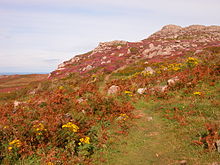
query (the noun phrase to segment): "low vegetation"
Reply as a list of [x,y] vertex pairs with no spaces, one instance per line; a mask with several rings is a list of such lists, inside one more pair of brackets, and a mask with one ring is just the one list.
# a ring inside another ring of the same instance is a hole
[[[167,59],[162,62],[147,62],[143,59],[113,73],[99,72],[93,72],[85,76],[73,74],[58,80],[54,79],[43,82],[38,87],[26,88],[13,93],[5,93],[1,96],[0,103],[0,163],[5,164],[46,164],[50,165],[61,164],[122,164],[135,164],[139,165],[148,164],[179,164],[183,162],[190,164],[206,164],[220,161],[217,143],[220,138],[220,100],[220,57],[219,46],[205,49],[197,55],[188,55]],[[114,94],[107,94],[112,85],[119,87]],[[149,66],[153,71],[146,70]],[[141,87],[143,92],[137,92]]]

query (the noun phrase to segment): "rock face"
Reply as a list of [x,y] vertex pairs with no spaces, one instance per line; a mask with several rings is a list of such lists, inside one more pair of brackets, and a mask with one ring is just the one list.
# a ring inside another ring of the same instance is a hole
[[117,40],[109,42],[101,42],[93,51],[80,55],[78,55],[67,61],[66,61],[59,65],[57,69],[50,74],[49,78],[57,77],[61,77],[73,72],[83,74],[88,72],[94,69],[101,68],[106,71],[113,71],[126,65],[136,61],[143,58],[150,60],[156,60],[166,58],[170,56],[180,56],[184,55],[188,51],[192,51],[198,54],[204,47],[215,46],[220,45],[220,26],[214,26],[192,25],[187,27],[183,27],[175,25],[167,25],[157,32],[153,34],[146,39],[139,42],[130,42]]
[[102,53],[103,51],[110,50],[112,46],[116,46],[117,49],[121,49],[123,47],[120,45],[124,45],[127,44],[127,41],[126,41],[114,40],[116,41],[104,42],[99,43],[98,47],[97,47],[93,50],[93,54],[98,53]]

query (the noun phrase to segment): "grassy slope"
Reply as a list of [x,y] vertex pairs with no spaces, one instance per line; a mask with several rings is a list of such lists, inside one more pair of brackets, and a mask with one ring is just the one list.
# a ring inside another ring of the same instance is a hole
[[[210,85],[207,80],[200,80],[189,94],[184,93],[186,89],[175,90],[168,92],[168,98],[162,99],[154,96],[148,97],[142,97],[137,101],[133,102],[137,110],[141,110],[143,117],[135,121],[135,122],[128,136],[119,138],[119,140],[106,151],[106,156],[107,162],[102,164],[114,165],[118,164],[123,165],[142,165],[159,164],[157,165],[166,164],[180,164],[181,160],[186,160],[187,164],[198,165],[209,164],[213,162],[220,162],[220,155],[215,151],[208,151],[208,149],[204,149],[205,146],[201,145],[195,145],[193,141],[198,140],[202,135],[208,133],[204,124],[213,123],[220,126],[220,83],[218,79],[215,85]],[[192,93],[196,91],[200,91],[205,95],[197,96]],[[175,117],[177,118],[167,119],[167,116],[171,117]],[[124,74],[119,75],[124,78]],[[150,116],[153,120],[149,121]],[[118,76],[113,75],[115,79]]]
[[[211,121],[213,122],[220,118],[220,111],[218,106],[212,104],[209,99],[196,100],[196,102],[192,103],[190,98],[181,99],[177,96],[166,101],[162,100],[151,101],[150,99],[146,100],[143,99],[137,102],[135,105],[137,109],[142,111],[144,115],[141,119],[138,119],[127,137],[123,138],[111,148],[108,152],[108,162],[105,164],[117,165],[115,164],[126,165],[142,165],[159,164],[157,165],[166,164],[178,164],[182,160],[186,160],[188,164],[197,165],[207,164],[213,162],[220,162],[220,158],[218,152],[205,152],[202,146],[197,146],[191,143],[193,140],[197,140],[199,133],[206,131],[204,125],[206,122]],[[190,123],[186,126],[182,126],[175,121],[165,119],[160,109],[163,107],[163,109],[168,109],[174,106],[185,107],[186,110],[191,103],[196,107],[198,107],[198,111],[202,111],[205,110],[210,117],[207,119],[200,117],[199,113],[193,116],[188,116],[187,120]],[[218,84],[217,90],[220,90],[220,85]],[[215,92],[212,88],[212,93],[215,94],[216,90]],[[215,98],[220,100],[219,95]],[[153,118],[149,122],[149,117]]]

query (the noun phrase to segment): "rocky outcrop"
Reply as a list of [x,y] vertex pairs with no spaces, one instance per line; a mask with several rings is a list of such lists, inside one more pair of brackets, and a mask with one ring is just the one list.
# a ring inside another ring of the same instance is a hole
[[116,41],[104,42],[99,43],[98,47],[97,47],[94,49],[92,54],[105,52],[106,51],[111,50],[112,46],[116,46],[117,49],[121,49],[123,47],[120,45],[124,45],[127,44],[127,41],[115,40]]
[[93,69],[100,68],[104,68],[102,70],[113,71],[128,64],[132,63],[138,60],[138,59],[145,58],[150,60],[167,58],[171,56],[180,56],[184,55],[187,51],[191,51],[196,53],[200,53],[203,48],[206,47],[220,45],[220,26],[214,26],[192,25],[187,27],[183,27],[175,25],[166,25],[159,31],[153,34],[149,37],[139,42],[130,42],[117,40],[108,42],[101,42],[92,52],[86,53],[82,55],[78,55],[71,59],[60,64],[56,70],[50,74],[49,78],[63,76],[67,75],[72,72],[77,72],[81,74],[88,72]]

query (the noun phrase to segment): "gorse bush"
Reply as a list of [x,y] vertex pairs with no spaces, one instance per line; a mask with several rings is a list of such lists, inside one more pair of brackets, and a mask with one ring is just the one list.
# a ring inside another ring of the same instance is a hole
[[[104,130],[107,129],[105,122],[114,120],[123,113],[131,117],[133,108],[129,103],[121,103],[110,97],[105,96],[98,93],[96,86],[87,84],[86,86],[71,93],[67,93],[64,86],[60,86],[53,91],[43,92],[36,96],[28,99],[17,106],[14,106],[13,103],[8,103],[0,108],[1,112],[0,128],[1,150],[0,154],[4,162],[10,161],[11,162],[15,161],[23,157],[26,157],[35,154],[42,157],[40,153],[43,149],[47,157],[43,156],[45,162],[52,162],[54,155],[58,161],[65,162],[77,161],[78,157],[82,161],[88,161],[90,157],[95,151],[100,149],[99,144],[99,138]],[[63,154],[59,155],[53,154],[55,151]],[[93,129],[96,127],[100,127],[102,129]],[[80,97],[84,101],[80,102]],[[14,159],[16,154],[17,159]]]

